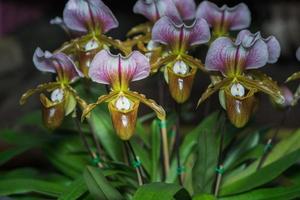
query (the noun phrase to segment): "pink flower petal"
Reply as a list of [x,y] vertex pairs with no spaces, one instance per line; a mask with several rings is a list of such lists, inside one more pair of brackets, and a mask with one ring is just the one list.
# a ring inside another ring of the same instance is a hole
[[79,76],[79,74],[75,65],[71,58],[67,56],[67,55],[63,53],[59,53],[53,54],[47,51],[44,52],[38,47],[35,51],[33,58],[33,61],[37,69],[44,72],[57,73],[60,78],[62,78],[66,79],[70,81],[75,81]]
[[196,6],[195,1],[193,0],[173,0],[177,9],[183,20],[190,20],[194,18],[195,18]]
[[241,3],[231,8],[226,5],[225,5],[220,8],[216,5],[215,4],[208,1],[202,1],[204,2],[200,3],[197,9],[196,13],[196,17],[199,18],[203,18],[207,21],[210,26],[215,28],[219,26],[224,25],[229,30],[238,30],[246,28],[250,25],[251,21],[251,16],[250,11],[245,3]]
[[104,84],[116,85],[120,86],[124,84],[128,85],[130,81],[135,81],[140,80],[148,76],[150,72],[150,65],[148,59],[144,55],[137,51],[133,51],[128,57],[123,57],[119,54],[117,55],[113,55],[107,50],[101,50],[94,58],[90,66],[89,75],[93,81]]
[[149,20],[153,22],[157,21],[159,19],[164,16],[166,16],[170,17],[173,21],[177,22],[181,22],[182,20],[180,14],[177,9],[173,0],[138,0],[134,6],[133,11],[135,13],[143,15]]
[[175,24],[171,19],[165,16],[156,22],[152,30],[152,40],[170,46],[174,49],[179,48],[183,45],[187,47],[191,46],[205,43],[210,40],[210,31],[208,25],[204,19],[197,19],[190,27],[182,23],[179,25]]
[[236,41],[236,43],[240,43],[241,42],[244,47],[248,47],[253,46],[253,45],[256,41],[257,40],[261,40],[265,42],[268,48],[268,63],[273,63],[277,62],[278,58],[279,58],[281,49],[278,40],[273,36],[271,36],[265,39],[261,36],[260,32],[253,34],[250,31],[246,30],[242,30],[238,35]]
[[240,42],[239,44],[231,42],[233,41],[226,37],[220,37],[213,42],[210,47],[208,51],[206,59],[205,64],[206,69],[212,71],[219,71],[225,74],[230,71],[241,71],[245,69],[254,69],[259,68],[263,66],[267,63],[268,59],[268,49],[266,43],[261,40],[256,40],[252,46],[246,47]]
[[283,104],[284,107],[292,105],[293,99],[294,101],[294,96],[291,90],[286,86],[281,86],[280,88],[283,95],[285,99],[285,102]]
[[68,28],[74,31],[80,32],[87,33],[90,29],[101,28],[102,32],[104,33],[114,28],[118,27],[118,22],[113,14],[109,8],[100,0],[69,0],[66,5],[63,14],[63,18],[65,23]]

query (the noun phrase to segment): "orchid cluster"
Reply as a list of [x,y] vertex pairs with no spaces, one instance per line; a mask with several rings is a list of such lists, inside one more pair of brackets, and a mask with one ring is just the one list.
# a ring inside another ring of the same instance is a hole
[[[82,113],[82,121],[90,117],[91,113],[99,104],[107,103],[113,126],[120,139],[126,141],[130,140],[135,132],[139,104],[143,103],[152,109],[161,122],[165,124],[166,114],[164,108],[153,100],[130,89],[130,82],[141,80],[158,73],[162,73],[170,94],[177,104],[184,104],[191,95],[201,96],[198,102],[198,106],[215,93],[219,92],[219,100],[231,123],[238,128],[245,126],[256,109],[258,100],[257,93],[261,92],[270,96],[273,102],[282,106],[294,105],[299,98],[300,88],[295,96],[281,88],[270,77],[258,70],[266,65],[276,63],[280,55],[280,44],[274,36],[264,38],[260,32],[252,33],[247,29],[250,25],[251,20],[250,11],[243,2],[231,8],[226,5],[220,7],[208,1],[202,1],[197,8],[194,0],[138,0],[133,8],[133,12],[144,16],[149,21],[130,29],[124,42],[107,36],[107,32],[118,27],[118,22],[111,10],[100,0],[69,0],[65,7],[62,18],[57,17],[50,22],[59,25],[73,38],[51,53],[37,48],[33,56],[33,63],[39,71],[53,73],[55,77],[53,82],[42,84],[28,91],[22,96],[20,103],[24,104],[30,96],[36,93],[40,94],[44,125],[49,128],[54,129],[60,127],[65,116]],[[74,86],[80,79],[106,85],[107,94],[100,95],[96,102],[90,103],[80,95]],[[202,95],[192,93],[193,84],[197,70],[210,77],[211,82]],[[200,58],[193,50],[204,47],[208,47],[206,58]],[[168,141],[164,141],[165,155],[168,161]],[[293,80],[300,77],[298,72],[287,80]],[[162,124],[162,133],[166,134],[165,126]],[[239,31],[236,37],[234,31]],[[165,134],[162,140],[167,140]],[[169,163],[165,163],[167,169]]]

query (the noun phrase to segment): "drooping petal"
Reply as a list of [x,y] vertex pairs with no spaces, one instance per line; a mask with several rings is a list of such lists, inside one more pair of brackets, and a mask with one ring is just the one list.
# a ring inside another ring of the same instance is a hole
[[74,63],[70,57],[63,53],[57,53],[53,54],[47,51],[44,52],[38,47],[35,52],[33,56],[33,61],[37,69],[41,71],[46,72],[57,73],[60,79],[68,80],[69,81],[73,81],[78,78],[78,77],[80,73],[77,69]]
[[150,72],[150,66],[149,62],[146,57],[137,51],[133,51],[128,57],[124,57],[119,54],[117,55],[113,55],[107,50],[102,50],[96,55],[92,62],[90,66],[89,75],[93,81],[104,84],[108,84],[112,85],[113,89],[126,89],[130,81],[136,81],[144,78],[148,76]]
[[173,0],[178,11],[183,20],[190,20],[194,18],[195,18],[196,6],[195,1],[193,0]]
[[154,22],[161,18],[161,17],[166,16],[170,17],[173,21],[177,22],[181,22],[182,20],[173,0],[138,0],[134,6],[133,11],[135,13],[143,15],[148,19],[153,22]]
[[175,24],[170,18],[166,17],[162,17],[159,21],[156,22],[152,30],[152,40],[163,44],[168,45],[173,49],[179,49],[184,48],[184,50],[190,46],[202,44],[208,42],[210,39],[210,31],[208,25],[204,19],[198,19],[190,26],[188,26],[183,23],[179,24]]
[[196,13],[196,17],[199,18],[203,18],[207,21],[210,26],[220,31],[220,30],[224,31],[231,30],[238,30],[246,28],[250,25],[251,19],[251,15],[249,10],[246,4],[242,3],[239,4],[231,8],[226,5],[225,5],[220,8],[216,5],[215,4],[208,1],[202,1],[204,2],[200,3],[197,9]]
[[165,120],[166,116],[166,113],[164,109],[153,100],[151,99],[147,99],[145,96],[145,95],[130,91],[125,91],[124,93],[129,97],[140,101],[144,104],[148,106],[156,113],[157,117],[161,120]]
[[299,62],[300,60],[300,47],[299,47],[296,52],[296,57],[298,60]]
[[86,33],[91,30],[96,30],[94,29],[100,28],[103,33],[104,33],[114,28],[118,27],[118,22],[117,20],[109,8],[100,0],[69,0],[66,5],[63,14],[63,18],[66,25],[69,29],[80,32]]

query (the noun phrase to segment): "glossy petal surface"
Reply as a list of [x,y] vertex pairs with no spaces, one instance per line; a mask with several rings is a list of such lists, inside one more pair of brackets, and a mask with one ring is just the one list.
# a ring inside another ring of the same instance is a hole
[[177,22],[181,22],[182,20],[173,0],[138,0],[134,6],[133,11],[135,13],[137,13],[143,15],[148,19],[153,22],[157,21],[159,19],[164,16],[166,16],[170,17],[173,21]]
[[139,52],[135,51],[127,57],[122,57],[120,54],[116,55],[112,55],[108,50],[102,50],[96,55],[92,62],[90,66],[89,75],[93,81],[100,83],[112,85],[113,89],[126,89],[130,81],[134,81],[142,79],[148,76],[150,72],[150,66],[149,62],[146,57]]
[[113,14],[109,8],[100,0],[69,0],[65,7],[63,14],[63,18],[66,25],[69,29],[76,31],[85,33],[92,29],[100,28],[103,33],[104,33],[114,28],[118,27],[118,22]]

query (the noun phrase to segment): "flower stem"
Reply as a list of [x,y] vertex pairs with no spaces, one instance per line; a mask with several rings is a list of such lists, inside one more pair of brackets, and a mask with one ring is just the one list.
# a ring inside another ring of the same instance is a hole
[[175,150],[177,161],[177,171],[179,184],[182,186],[183,185],[182,170],[180,155],[180,130],[179,132],[180,126],[180,117],[181,105],[175,102],[175,109],[177,117],[176,126],[175,146]]
[[92,135],[94,144],[95,145],[99,156],[101,156],[102,160],[105,160],[104,154],[105,156],[103,149],[100,144],[94,129],[90,122],[91,121],[88,121],[89,129]]
[[137,178],[138,180],[139,186],[143,185],[142,169],[140,160],[139,159],[136,155],[132,146],[130,142],[131,141],[125,141],[125,145],[127,148],[131,153],[134,161],[133,164],[135,168],[137,174]]
[[166,123],[166,121],[161,121],[160,128],[161,135],[162,141],[163,154],[164,168],[164,172],[165,176],[167,176],[169,172],[170,167],[169,160],[169,150],[167,134]]
[[215,186],[214,196],[217,197],[219,193],[219,190],[222,179],[223,174],[224,170],[224,167],[222,163],[216,170],[217,172],[216,187]]

